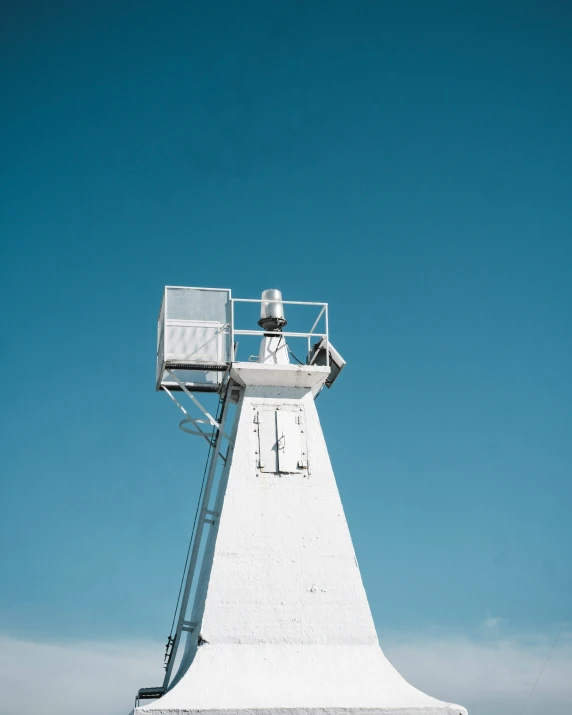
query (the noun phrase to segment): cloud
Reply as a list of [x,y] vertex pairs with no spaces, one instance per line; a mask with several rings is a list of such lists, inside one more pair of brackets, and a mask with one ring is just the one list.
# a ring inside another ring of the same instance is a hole
[[482,623],[482,627],[488,630],[497,630],[503,622],[503,619],[499,617],[493,617],[488,610],[487,616]]
[[[45,643],[0,636],[0,715],[32,715],[35,711],[47,715],[128,715],[138,687],[158,685],[161,681],[163,644],[151,642],[99,642]],[[468,707],[470,715],[519,715],[554,641],[555,634],[481,638],[455,633],[434,632],[427,634],[386,634],[382,639],[383,649],[395,666],[411,683],[430,694]],[[523,715],[569,715],[572,710],[572,636],[563,632],[528,705]]]
[[480,638],[473,638],[460,634],[436,634],[427,636],[396,634],[389,636],[383,644],[384,652],[401,673],[415,686],[437,697],[464,705],[471,715],[519,715],[525,706],[524,715],[569,715],[572,711],[572,636],[563,632],[546,666],[530,700],[527,699],[552,647],[556,633],[545,635],[541,634]]
[[161,644],[148,642],[99,643],[95,642],[51,643],[34,642],[7,637],[0,637],[0,715],[32,715],[37,712],[43,715],[128,715],[133,706],[135,694],[140,687],[158,685],[162,678],[162,653],[164,648]]

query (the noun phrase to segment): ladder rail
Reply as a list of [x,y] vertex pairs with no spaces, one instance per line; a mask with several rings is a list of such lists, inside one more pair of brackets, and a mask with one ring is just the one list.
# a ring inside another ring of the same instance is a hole
[[212,520],[206,518],[209,511],[208,507],[210,500],[218,459],[221,454],[222,441],[227,437],[223,429],[225,425],[230,400],[226,391],[220,423],[217,432],[210,462],[204,491],[200,507],[199,518],[193,542],[192,550],[182,599],[178,617],[176,630],[166,670],[163,686],[166,691],[169,684],[183,630],[183,626],[188,607],[189,599],[197,568],[197,563],[205,525],[212,524]]

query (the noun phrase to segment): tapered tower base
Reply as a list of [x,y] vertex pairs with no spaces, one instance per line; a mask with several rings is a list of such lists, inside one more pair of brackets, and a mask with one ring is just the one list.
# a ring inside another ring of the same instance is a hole
[[240,393],[233,448],[221,477],[220,498],[214,513],[219,515],[205,553],[190,621],[196,628],[189,634],[179,670],[169,690],[159,700],[135,709],[136,715],[290,715],[466,715],[466,709],[434,699],[413,687],[393,668],[380,649],[314,401],[314,394],[330,373],[328,367],[234,363],[230,376]]
[[199,648],[191,667],[176,686],[153,704],[135,710],[136,715],[223,715],[468,715],[464,708],[429,697],[406,682],[387,660],[378,645],[353,645],[339,646],[323,645],[301,646],[235,645],[219,646],[206,643]]

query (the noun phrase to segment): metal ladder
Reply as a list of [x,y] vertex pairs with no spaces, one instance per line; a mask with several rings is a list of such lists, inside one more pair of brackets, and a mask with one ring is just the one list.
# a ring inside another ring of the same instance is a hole
[[[233,448],[233,440],[225,429],[230,404],[239,404],[242,389],[231,380],[227,371],[223,379],[219,408],[216,420],[172,372],[171,377],[178,383],[180,388],[202,412],[206,419],[193,418],[164,385],[163,389],[185,416],[179,423],[179,427],[187,433],[205,438],[209,444],[209,458],[198,509],[195,527],[191,538],[190,553],[183,576],[184,584],[180,606],[176,612],[176,628],[173,636],[169,636],[166,646],[165,663],[165,675],[162,687],[140,688],[135,699],[135,708],[143,700],[160,698],[167,690],[170,683],[178,649],[184,633],[192,634],[198,624],[187,619],[191,592],[203,563],[198,561],[206,526],[215,526],[220,514],[209,507],[219,459],[223,461],[223,470]],[[209,433],[203,429],[203,425],[209,425],[212,429]],[[226,451],[223,455],[225,439],[227,443]],[[218,497],[215,493],[215,504]],[[233,423],[231,432],[235,429]]]
[[[198,624],[187,619],[189,612],[189,601],[192,589],[200,570],[199,556],[205,527],[216,525],[220,514],[209,507],[219,459],[223,460],[223,469],[234,445],[232,439],[225,430],[229,407],[236,400],[231,400],[232,382],[228,377],[221,396],[220,420],[214,420],[189,392],[189,397],[198,405],[214,428],[208,439],[211,449],[205,483],[200,501],[196,528],[193,535],[190,555],[174,636],[168,640],[165,658],[165,675],[161,692],[166,692],[170,682],[177,653],[183,633],[192,634]],[[184,431],[194,434],[206,435],[197,424],[204,422],[191,417],[170,394],[170,396],[187,416],[179,425]],[[199,431],[184,428],[188,422],[192,423]],[[160,689],[141,689],[154,691],[149,697],[160,697],[156,694]],[[224,448],[225,439],[227,443],[226,452]]]

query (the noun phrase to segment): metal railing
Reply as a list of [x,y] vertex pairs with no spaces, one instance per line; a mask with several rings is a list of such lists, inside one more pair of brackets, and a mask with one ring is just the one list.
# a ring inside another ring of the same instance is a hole
[[[310,355],[312,338],[320,338],[325,341],[326,359],[326,365],[329,365],[329,334],[328,311],[328,304],[319,302],[290,301],[286,300],[272,300],[272,302],[282,305],[301,306],[313,307],[320,309],[309,331],[303,332],[296,332],[284,330],[275,333],[286,338],[306,338],[308,355]],[[258,299],[251,299],[231,298],[230,305],[230,328],[231,354],[234,360],[236,359],[235,350],[235,337],[240,335],[249,336],[257,336],[261,338],[273,334],[261,328],[259,330],[249,329],[237,329],[235,326],[235,304],[240,303],[261,304],[268,300]],[[324,328],[325,332],[315,332],[317,327],[323,317],[324,319]],[[315,352],[314,358],[310,361],[310,365],[317,354]]]

